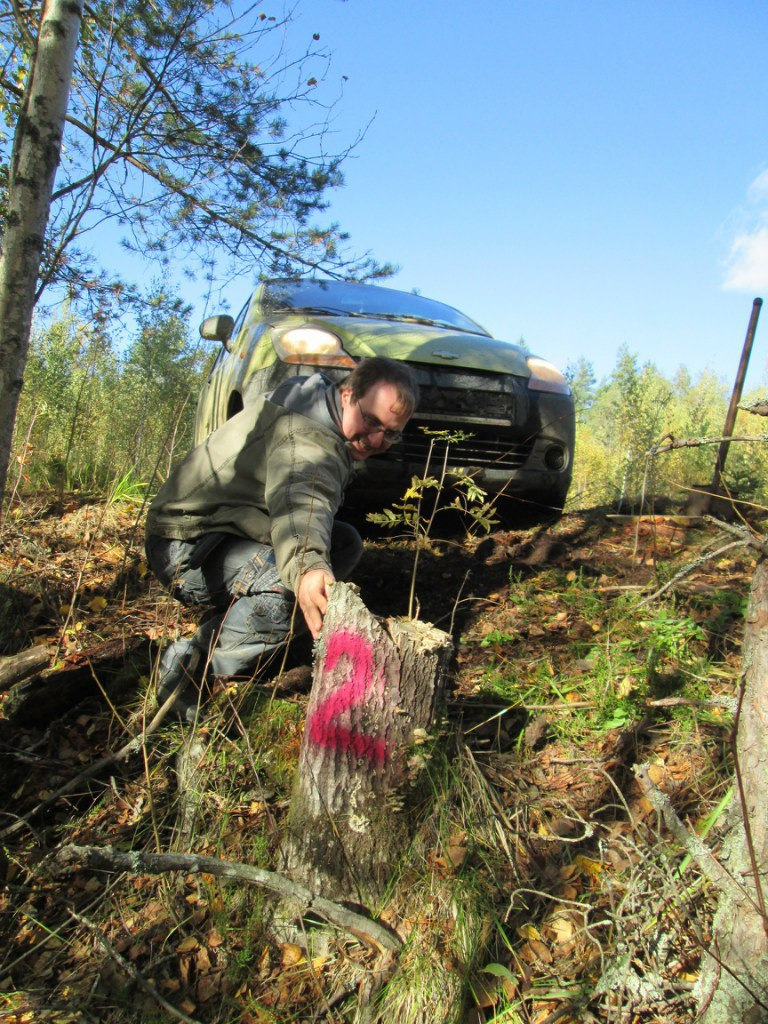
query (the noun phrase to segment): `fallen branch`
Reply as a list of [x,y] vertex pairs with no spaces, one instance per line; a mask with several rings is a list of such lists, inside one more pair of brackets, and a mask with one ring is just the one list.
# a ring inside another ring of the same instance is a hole
[[728,532],[740,539],[745,545],[755,547],[764,554],[768,554],[768,541],[757,535],[746,526],[729,523],[716,519],[711,516],[704,516],[705,520],[709,523],[716,526],[723,531]]
[[16,654],[0,658],[0,692],[5,691],[16,683],[37,673],[49,665],[50,655],[46,645],[35,645]]
[[715,696],[710,699],[702,700],[679,697],[670,697],[653,700],[648,702],[650,707],[676,707],[681,706],[703,708],[719,708],[724,709],[735,715],[738,707],[738,699],[734,697],[724,696]]
[[734,548],[741,546],[746,542],[742,539],[731,542],[716,550],[701,556],[682,568],[658,590],[639,601],[637,607],[642,607],[659,597],[683,578],[691,573],[704,564]]
[[666,794],[654,784],[648,773],[649,765],[646,763],[634,766],[633,770],[641,789],[653,808],[661,817],[675,839],[692,859],[696,861],[701,871],[720,892],[728,894],[733,898],[744,898],[744,890],[736,878],[726,870],[703,841],[682,822]]
[[374,920],[315,894],[308,889],[280,874],[240,863],[192,854],[167,853],[163,854],[119,851],[111,847],[100,847],[68,845],[57,852],[56,859],[62,866],[80,866],[115,872],[127,871],[133,874],[160,874],[172,871],[181,871],[192,874],[203,873],[264,888],[302,907],[304,913],[315,913],[333,925],[353,935],[375,949],[396,952],[402,948],[402,942],[396,934]]
[[[149,644],[145,637],[115,638],[90,646],[88,650],[69,656],[55,668],[47,668],[51,657],[56,657],[53,651],[42,647],[39,654],[34,646],[24,654],[31,658],[46,658],[39,670],[26,673],[17,681],[0,688],[9,690],[4,707],[4,716],[14,723],[24,726],[48,724],[50,720],[69,713],[81,700],[98,695],[109,702],[115,696],[135,687],[136,675],[129,663],[137,655],[143,660]],[[13,659],[22,659],[22,654]]]

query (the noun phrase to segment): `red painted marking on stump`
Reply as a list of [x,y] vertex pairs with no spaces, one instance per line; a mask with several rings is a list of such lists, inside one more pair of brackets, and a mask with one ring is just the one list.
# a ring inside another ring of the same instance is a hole
[[377,680],[373,675],[372,645],[361,636],[349,630],[340,630],[329,639],[324,664],[324,671],[332,671],[341,658],[347,658],[349,665],[349,678],[321,702],[310,718],[307,726],[310,739],[313,743],[372,760],[378,765],[383,765],[388,757],[385,741],[337,724],[343,713],[361,704],[367,692]]

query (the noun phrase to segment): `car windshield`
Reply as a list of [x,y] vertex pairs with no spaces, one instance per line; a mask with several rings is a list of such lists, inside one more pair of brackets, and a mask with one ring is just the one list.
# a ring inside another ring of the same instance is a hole
[[356,283],[318,280],[277,280],[265,283],[261,301],[262,307],[270,313],[290,310],[344,316],[361,316],[433,324],[449,327],[464,332],[488,335],[482,327],[451,306],[414,294],[387,288]]

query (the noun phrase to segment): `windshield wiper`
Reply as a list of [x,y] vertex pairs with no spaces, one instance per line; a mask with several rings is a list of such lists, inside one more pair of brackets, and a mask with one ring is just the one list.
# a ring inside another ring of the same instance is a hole
[[323,315],[330,316],[344,316],[353,315],[344,310],[320,306],[302,306],[298,307],[288,306],[272,306],[267,309],[270,314],[284,313],[293,314]]
[[336,316],[354,318],[377,319],[395,322],[401,322],[446,328],[464,333],[480,333],[480,331],[474,332],[467,327],[463,327],[446,321],[431,319],[410,314],[367,311],[355,311],[321,306],[279,307],[275,306],[269,309],[270,314],[282,313],[327,316]]
[[410,314],[384,313],[370,313],[369,315],[374,318],[395,321],[399,321],[424,325],[446,328],[459,331],[465,333],[471,333],[469,329],[447,321],[432,319]]

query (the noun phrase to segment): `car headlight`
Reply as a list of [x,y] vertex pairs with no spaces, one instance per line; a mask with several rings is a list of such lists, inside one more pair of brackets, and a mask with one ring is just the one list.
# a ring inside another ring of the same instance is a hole
[[306,327],[291,328],[282,334],[273,336],[273,345],[281,360],[290,364],[305,364],[323,366],[333,366],[354,368],[356,364],[355,360],[345,352],[338,337],[330,332],[319,328],[306,326]]
[[551,363],[538,357],[529,356],[526,361],[531,374],[528,384],[529,389],[534,390],[559,394],[569,395],[571,391],[567,381],[563,374]]

